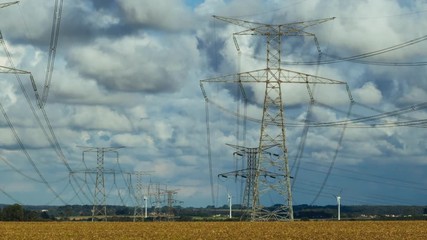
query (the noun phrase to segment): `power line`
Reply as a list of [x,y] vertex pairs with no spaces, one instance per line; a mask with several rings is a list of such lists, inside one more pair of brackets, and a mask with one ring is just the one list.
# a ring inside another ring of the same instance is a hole
[[28,175],[22,171],[17,168],[5,158],[1,156],[0,155],[0,159],[4,162],[14,171],[26,178],[33,181],[38,183],[42,183],[42,181],[38,179],[32,177]]
[[208,158],[209,174],[209,178],[211,187],[211,191],[212,203],[215,207],[215,203],[214,184],[212,168],[212,156],[211,145],[210,126],[209,103],[211,103],[210,102],[207,95],[202,83],[200,83],[200,85],[204,99],[205,99],[205,109],[206,129],[206,134],[207,146]]
[[422,66],[427,65],[427,61],[417,62],[393,62],[371,61],[373,62],[367,61],[362,61],[358,59],[361,59],[371,57],[386,53],[410,46],[421,42],[427,40],[427,35],[424,36],[410,40],[406,42],[385,48],[373,51],[348,57],[341,57],[335,56],[328,54],[323,54],[333,59],[331,60],[325,60],[318,62],[289,62],[285,61],[283,62],[289,65],[307,65],[330,64],[337,63],[347,61],[364,64],[380,65],[387,66]]
[[14,202],[22,205],[22,203],[16,199],[10,194],[5,191],[5,190],[0,187],[0,192],[1,192],[10,199]]
[[[311,205],[315,203],[317,200],[328,180],[336,161],[339,151],[341,147],[344,136],[346,131],[347,125],[346,123],[344,126],[343,124],[343,128],[339,137],[339,139],[337,143],[332,160],[328,169],[328,171],[320,187],[318,192],[315,197],[312,201]],[[353,106],[353,102],[352,102],[349,107],[347,115],[347,119],[350,114]]]
[[51,186],[38,168],[26,149],[25,146],[18,135],[12,123],[7,115],[6,111],[4,109],[2,104],[0,102],[0,110],[2,113],[9,127],[22,151],[33,168],[41,180],[52,193],[64,204],[66,204],[66,203],[61,197]]
[[[41,109],[44,119],[47,125],[51,135],[50,137],[36,112],[36,111],[25,88],[19,75],[17,74],[23,74],[14,70],[9,73],[14,73],[22,92],[31,111],[37,123],[41,129],[43,133],[55,151],[58,156],[67,168],[69,172],[72,170],[67,161],[65,157],[51,125],[48,117],[46,112],[44,108]],[[15,69],[14,63],[5,43],[3,36],[0,31],[0,41],[6,54],[9,64],[12,67],[8,69]],[[29,74],[29,75],[38,105],[40,106],[40,100],[35,82],[33,77],[30,72],[22,72],[25,74]]]
[[43,108],[47,101],[47,99],[50,87],[54,66],[55,61],[56,51],[59,35],[60,26],[61,22],[61,18],[63,5],[63,0],[55,0],[53,19],[52,25],[50,42],[48,60],[45,79],[45,83],[39,108]]
[[[380,184],[384,185],[393,186],[391,187],[406,188],[404,189],[410,188],[414,190],[425,191],[427,190],[427,188],[423,187],[404,184],[397,182],[388,182],[374,179],[370,179],[364,178],[357,176],[353,176],[335,173],[330,173],[330,175],[337,177],[350,179],[365,182]],[[302,169],[306,171],[319,173],[326,174],[329,172],[327,171],[317,170],[311,169],[313,168],[299,167]],[[386,179],[388,178],[381,177],[379,178]],[[364,174],[359,174],[362,175]]]

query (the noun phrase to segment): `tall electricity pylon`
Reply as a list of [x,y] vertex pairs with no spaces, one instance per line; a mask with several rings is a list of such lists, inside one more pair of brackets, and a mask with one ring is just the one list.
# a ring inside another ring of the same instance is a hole
[[148,217],[147,214],[147,204],[148,186],[144,186],[142,177],[147,174],[147,173],[140,171],[133,173],[136,177],[136,184],[134,188],[135,190],[135,198],[136,204],[134,210],[134,217],[133,221],[135,222],[139,220],[143,221],[142,220]]
[[[161,188],[160,183],[150,183],[149,187],[148,194],[150,197],[151,204],[154,208],[150,215],[151,216],[153,217],[153,221],[161,221],[162,217],[166,216],[164,215],[161,210],[163,201],[164,203],[165,190]],[[154,200],[151,199],[155,198],[154,199]]]
[[95,188],[93,197],[92,221],[98,218],[102,219],[103,221],[107,221],[106,198],[105,183],[104,174],[107,173],[115,174],[117,172],[114,170],[108,170],[104,169],[104,156],[106,152],[117,152],[117,160],[118,158],[118,153],[116,150],[124,147],[80,147],[84,149],[82,155],[84,162],[84,156],[86,152],[96,152],[97,156],[97,165],[96,169],[87,169],[80,171],[72,171],[75,172],[83,172],[86,174],[96,173]]
[[[293,213],[290,170],[289,169],[286,142],[284,104],[282,97],[282,84],[287,83],[297,83],[306,84],[311,99],[313,99],[313,95],[309,84],[347,84],[344,82],[320,77],[289,70],[281,69],[281,58],[282,38],[285,36],[306,36],[313,37],[317,44],[317,40],[314,34],[306,32],[305,28],[312,26],[334,19],[334,18],[321,19],[317,20],[276,25],[253,22],[225,17],[214,16],[214,18],[245,28],[245,30],[233,34],[233,39],[239,52],[239,48],[235,36],[240,35],[261,36],[266,38],[266,68],[262,69],[214,78],[199,81],[206,102],[210,101],[209,100],[203,85],[207,83],[232,83],[236,84],[253,83],[261,83],[265,84],[265,88],[259,143],[255,171],[255,176],[253,186],[253,197],[250,212],[250,217],[252,221],[278,221],[293,220]],[[279,198],[281,202],[280,206],[271,210],[262,205],[263,196]],[[268,158],[262,153],[266,146],[275,146],[270,149],[277,157],[273,158]],[[271,178],[272,175],[284,177]]]
[[174,197],[174,195],[176,195],[178,193],[177,190],[166,190],[167,202],[167,210],[166,217],[167,221],[173,221],[175,217],[175,215],[173,205],[174,204],[178,202]]
[[142,178],[143,175],[142,172],[137,172],[135,173],[136,177],[136,185],[134,189],[135,189],[135,198],[136,204],[134,210],[134,217],[133,221],[136,222],[139,218],[139,220],[143,220],[145,217],[145,202],[144,189]]

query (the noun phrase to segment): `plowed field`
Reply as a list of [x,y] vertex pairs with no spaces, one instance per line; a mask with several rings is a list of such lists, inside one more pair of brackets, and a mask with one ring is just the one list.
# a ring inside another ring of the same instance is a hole
[[78,240],[89,239],[329,239],[389,239],[427,239],[427,221],[343,221],[339,222],[333,221],[317,222],[141,222],[137,223],[121,222],[0,222],[0,239],[4,240],[9,239],[74,239]]

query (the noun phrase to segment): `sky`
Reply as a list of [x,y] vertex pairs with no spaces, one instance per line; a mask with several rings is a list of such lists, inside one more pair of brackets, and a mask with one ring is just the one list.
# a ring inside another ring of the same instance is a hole
[[[0,74],[0,100],[2,111],[0,119],[0,203],[18,203],[32,205],[92,204],[96,177],[97,158],[96,147],[111,150],[104,153],[105,187],[108,204],[135,206],[132,187],[138,182],[135,172],[143,172],[142,185],[160,184],[161,188],[175,191],[175,204],[198,207],[227,205],[227,193],[231,194],[235,204],[241,203],[243,180],[217,178],[218,174],[239,169],[243,161],[233,156],[234,149],[225,144],[258,147],[265,84],[247,85],[248,103],[245,107],[233,84],[205,83],[206,95],[217,105],[206,104],[200,87],[201,80],[266,68],[266,41],[261,36],[235,36],[242,53],[237,52],[232,33],[242,32],[244,28],[215,19],[214,15],[268,24],[281,24],[336,17],[332,20],[303,29],[312,36],[287,36],[282,39],[282,68],[345,82],[354,100],[352,105],[345,86],[312,85],[314,104],[310,104],[306,85],[282,84],[286,127],[286,136],[292,180],[293,204],[336,205],[335,196],[340,195],[342,205],[378,204],[427,205],[426,125],[400,126],[418,119],[422,123],[427,117],[425,106],[427,100],[426,57],[427,2],[420,0],[409,1],[389,0],[340,1],[302,0],[281,1],[275,0],[81,0],[65,1],[63,9],[49,94],[43,110],[39,109],[29,75]],[[43,92],[48,59],[55,1],[21,0],[19,4],[0,9],[0,28],[5,44],[0,51],[0,65],[31,72],[39,95]],[[336,124],[347,119],[353,119],[346,126]],[[314,123],[333,123],[321,128]],[[342,60],[353,56],[361,57],[352,61]],[[277,199],[271,199],[266,205],[277,203]],[[244,111],[248,117],[247,123],[243,121]]]

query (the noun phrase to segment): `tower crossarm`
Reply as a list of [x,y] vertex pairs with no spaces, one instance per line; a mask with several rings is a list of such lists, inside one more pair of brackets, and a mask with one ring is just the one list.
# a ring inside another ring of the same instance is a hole
[[[219,77],[201,80],[201,86],[204,83],[265,83],[269,82],[284,83],[322,84],[341,84],[346,85],[346,82],[317,76],[299,72],[285,69],[278,69],[266,68],[268,69],[263,69],[235,74],[227,75]],[[273,75],[273,78],[266,78],[266,74]]]
[[7,67],[3,66],[0,66],[0,73],[4,73],[19,74],[30,74],[32,73],[27,71],[14,68]]
[[304,36],[308,34],[303,30],[308,27],[309,27],[329,21],[335,19],[335,17],[314,20],[297,22],[282,24],[268,24],[255,22],[232,18],[219,16],[214,15],[213,17],[219,20],[227,22],[247,29],[240,32],[234,34],[237,35],[269,35],[273,34],[285,36]]
[[[258,170],[254,168],[244,168],[246,169],[241,169],[233,171],[226,172],[218,174],[218,177],[228,178],[229,176],[232,177],[238,177],[247,178],[250,174],[250,172],[254,172]],[[280,177],[285,177],[287,176],[282,173],[275,172],[264,170],[259,170],[259,174],[260,176],[273,178]]]
[[[234,148],[240,152],[244,152],[243,153],[249,150],[253,149],[258,150],[258,147],[254,148],[250,148],[243,146],[236,145],[234,144],[230,144],[226,143],[226,145],[231,147]],[[276,146],[277,145],[270,145],[268,146],[263,146],[262,152],[263,151]]]
[[218,174],[218,177],[228,178],[229,176],[232,177],[237,177],[248,178],[250,174],[250,172],[253,172],[257,170],[253,168],[247,168],[245,169],[241,169],[233,171],[222,173]]
[[[75,174],[79,173],[90,174],[95,174],[99,171],[96,169],[78,169],[80,170],[75,170],[69,171],[69,174]],[[129,172],[119,171],[118,171],[114,169],[106,169],[104,168],[102,172],[105,174],[129,174]]]
[[106,152],[114,151],[118,149],[125,148],[124,146],[114,147],[94,147],[82,146],[78,146],[76,147],[83,148],[85,152],[95,152],[99,151]]

